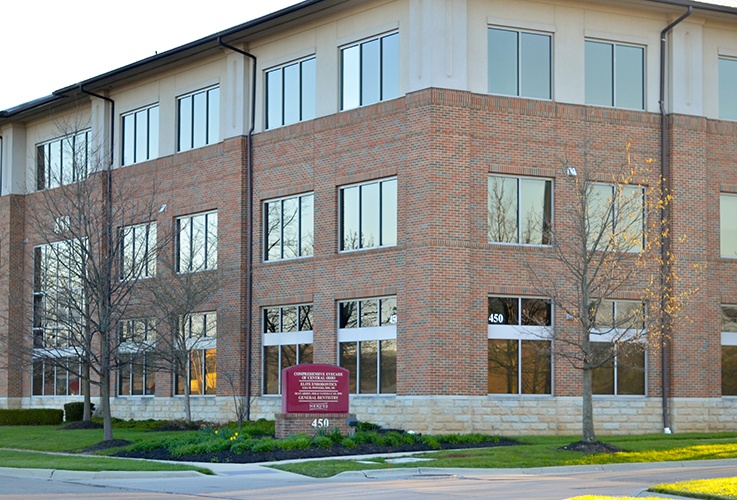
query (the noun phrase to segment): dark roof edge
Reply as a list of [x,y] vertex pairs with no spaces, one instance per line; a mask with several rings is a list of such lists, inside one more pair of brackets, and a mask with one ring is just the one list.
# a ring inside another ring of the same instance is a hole
[[646,1],[676,6],[687,7],[691,6],[695,9],[730,14],[737,14],[737,7],[731,7],[717,4],[688,0],[648,0]]

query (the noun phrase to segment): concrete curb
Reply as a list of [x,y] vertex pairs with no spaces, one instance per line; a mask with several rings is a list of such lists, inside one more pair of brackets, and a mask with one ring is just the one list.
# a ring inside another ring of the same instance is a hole
[[77,480],[104,479],[143,479],[164,478],[187,477],[203,477],[206,476],[196,471],[81,471],[46,469],[27,469],[0,467],[0,475],[4,476],[13,477],[38,478],[38,479],[70,481]]

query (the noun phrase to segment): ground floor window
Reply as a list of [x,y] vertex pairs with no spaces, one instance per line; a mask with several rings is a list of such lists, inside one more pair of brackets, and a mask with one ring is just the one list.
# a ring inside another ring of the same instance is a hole
[[397,346],[396,339],[397,307],[396,297],[381,297],[338,302],[339,327],[338,332],[340,366],[349,370],[350,392],[354,394],[396,394],[396,366]]
[[33,368],[32,395],[37,396],[74,396],[82,394],[82,385],[79,377],[80,369],[80,361],[75,357],[38,357],[33,360]]
[[183,344],[182,356],[183,360],[177,363],[182,367],[186,365],[186,369],[177,371],[175,379],[175,394],[182,396],[185,392],[185,384],[189,383],[190,395],[215,395],[217,386],[217,316],[215,312],[202,312],[189,314],[182,318],[181,329]]
[[313,362],[313,318],[313,308],[310,303],[300,305],[278,306],[264,308],[262,312],[263,370],[263,394],[279,394],[281,390],[281,373],[283,369],[299,364],[308,364]]
[[155,395],[155,376],[149,360],[147,358],[151,355],[144,353],[140,354],[120,354],[119,364],[118,387],[118,394],[121,396],[130,396]]
[[552,387],[551,339],[552,335],[552,307],[549,300],[538,298],[508,297],[493,296],[488,298],[487,306],[488,322],[488,393],[493,394],[552,394]]
[[722,376],[721,380],[722,392],[722,396],[737,396],[737,305],[724,305],[721,307],[722,317],[721,350]]
[[594,359],[597,355],[610,356],[607,352],[614,347],[614,356],[607,362],[601,366],[592,370],[592,380],[593,394],[624,395],[645,395],[646,367],[645,342],[623,342],[613,346],[608,342],[592,342],[592,349]]

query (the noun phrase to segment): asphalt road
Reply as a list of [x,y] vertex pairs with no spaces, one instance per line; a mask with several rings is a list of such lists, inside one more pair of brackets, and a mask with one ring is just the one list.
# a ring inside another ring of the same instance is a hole
[[205,476],[194,473],[89,473],[40,470],[0,469],[0,499],[53,499],[57,500],[116,499],[261,499],[294,499],[359,498],[363,499],[468,498],[533,499],[561,499],[588,494],[624,496],[653,496],[643,491],[653,484],[691,479],[737,476],[737,460],[712,461],[541,468],[536,469],[445,469],[410,468],[346,473],[328,479],[314,479],[274,470],[258,465],[213,465],[218,476]]

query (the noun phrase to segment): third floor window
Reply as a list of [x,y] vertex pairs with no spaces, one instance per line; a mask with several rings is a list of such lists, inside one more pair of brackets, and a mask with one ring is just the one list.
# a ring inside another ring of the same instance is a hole
[[496,94],[543,99],[551,99],[551,36],[547,34],[526,32],[506,29],[488,28],[488,85],[490,93]]
[[220,101],[219,94],[219,87],[213,87],[178,98],[179,127],[178,134],[178,151],[184,151],[219,142]]
[[41,190],[55,187],[83,180],[88,174],[90,150],[90,131],[86,130],[42,144],[37,146],[36,162],[37,166],[37,189]]
[[341,49],[342,79],[341,110],[346,110],[375,103],[381,101],[392,99],[399,95],[399,38],[398,33],[392,33],[346,46]]
[[585,100],[587,104],[642,110],[644,106],[644,47],[598,41],[586,40],[585,45]]
[[719,57],[718,65],[719,107],[719,118],[729,120],[737,120],[737,59]]
[[122,145],[122,165],[128,165],[149,160],[158,157],[159,115],[159,108],[157,104],[128,114],[123,116]]
[[316,61],[314,56],[300,61],[294,62],[266,72],[266,128],[269,129],[315,118],[316,94]]

